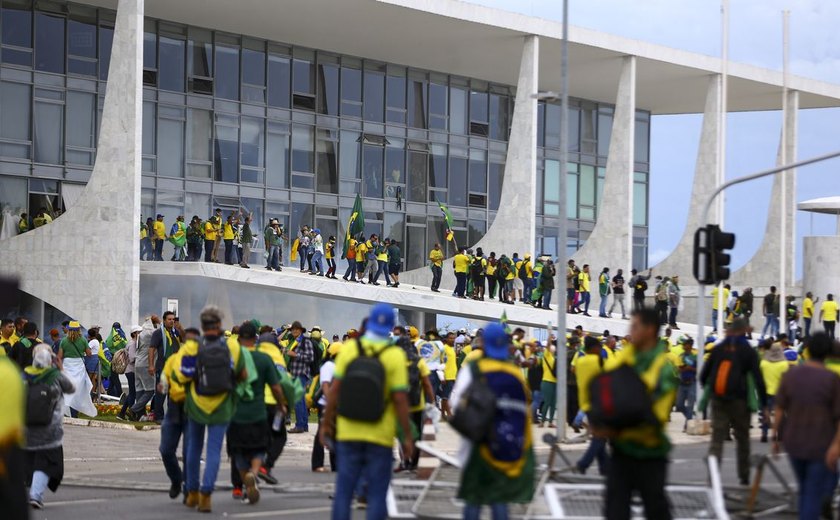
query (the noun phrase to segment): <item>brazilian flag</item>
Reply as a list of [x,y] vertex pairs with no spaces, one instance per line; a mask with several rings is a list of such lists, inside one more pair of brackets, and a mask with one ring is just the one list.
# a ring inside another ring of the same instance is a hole
[[447,206],[438,201],[439,206],[443,214],[445,223],[446,231],[446,235],[445,237],[447,241],[454,241],[453,222],[453,218],[451,213]]
[[357,194],[353,208],[346,229],[344,245],[341,258],[346,258],[346,254],[350,246],[350,240],[360,235],[364,231],[365,223],[364,212],[362,206],[362,202],[359,194]]

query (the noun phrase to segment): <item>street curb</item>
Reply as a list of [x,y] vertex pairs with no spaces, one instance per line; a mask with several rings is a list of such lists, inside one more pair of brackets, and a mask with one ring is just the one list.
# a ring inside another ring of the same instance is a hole
[[162,426],[155,424],[151,424],[139,426],[135,426],[134,424],[123,424],[104,421],[93,419],[81,419],[69,417],[63,417],[63,423],[66,424],[78,426],[94,427],[108,429],[123,430],[148,431],[159,430]]
[[[86,477],[68,477],[63,479],[62,484],[67,486],[103,489],[157,492],[169,492],[169,485],[156,483],[118,480],[105,481],[101,479]],[[275,493],[326,494],[334,493],[335,485],[331,483],[311,484],[281,483],[276,485],[260,484],[260,488],[266,491],[271,491]],[[231,483],[217,482],[215,489],[219,491],[229,491],[233,489]]]

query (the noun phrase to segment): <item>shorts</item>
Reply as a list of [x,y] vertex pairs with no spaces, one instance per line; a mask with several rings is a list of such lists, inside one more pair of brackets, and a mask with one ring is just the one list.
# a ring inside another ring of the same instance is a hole
[[440,395],[441,399],[449,399],[451,393],[454,386],[454,380],[448,380],[441,383],[440,390]]
[[98,355],[93,355],[89,356],[84,356],[84,363],[87,373],[96,373],[98,368],[99,363],[99,359]]
[[398,275],[400,271],[400,264],[388,264],[388,268],[389,274],[394,275]]
[[513,281],[513,289],[516,290],[524,290],[524,284],[522,279],[518,278],[514,278]]

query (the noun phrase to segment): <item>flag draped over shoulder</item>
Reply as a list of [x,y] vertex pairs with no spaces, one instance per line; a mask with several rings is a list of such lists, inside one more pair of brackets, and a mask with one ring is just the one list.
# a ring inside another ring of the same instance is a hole
[[454,237],[453,226],[453,219],[450,211],[447,206],[438,201],[438,203],[440,208],[443,214],[446,228],[445,237],[447,241],[453,241]]
[[512,332],[508,323],[508,318],[505,311],[504,310],[500,318],[499,323],[504,326],[504,329],[507,334],[511,334]]
[[362,201],[358,193],[346,228],[344,244],[341,258],[344,259],[350,247],[350,240],[363,232],[365,227],[365,221],[364,212],[362,206]]

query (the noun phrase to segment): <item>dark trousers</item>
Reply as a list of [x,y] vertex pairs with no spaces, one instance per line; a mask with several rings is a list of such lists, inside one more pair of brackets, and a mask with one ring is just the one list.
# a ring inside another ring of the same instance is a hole
[[265,465],[266,469],[270,471],[283,451],[287,440],[287,433],[285,421],[282,421],[280,431],[274,431],[271,427],[277,410],[276,405],[267,405],[267,411],[269,434],[269,443],[266,455]]
[[346,280],[355,280],[356,276],[355,276],[357,268],[356,262],[354,257],[354,259],[347,259],[348,266],[343,277]]
[[634,491],[639,493],[644,505],[644,517],[649,520],[668,520],[672,518],[670,507],[665,491],[667,468],[667,462],[666,458],[644,459],[629,456],[613,450],[607,474],[604,515],[607,520],[629,520],[631,516],[631,502]]
[[442,267],[438,266],[432,265],[431,269],[432,269],[433,278],[431,286],[431,289],[438,290],[440,285],[442,274]]
[[836,321],[824,321],[823,323],[825,331],[825,332],[830,338],[834,339],[835,335]]
[[659,315],[659,320],[661,325],[664,325],[668,323],[668,301],[656,301],[656,309]]
[[634,293],[633,298],[633,311],[638,310],[644,308],[644,306],[645,298],[643,294],[638,294]]
[[823,460],[809,460],[790,457],[790,461],[799,485],[799,519],[820,519],[825,502],[830,500],[837,483],[838,474],[828,468]]
[[678,307],[673,305],[670,309],[669,320],[669,325],[673,327],[677,325],[676,320],[678,312]]
[[[319,422],[318,431],[314,438],[313,447],[311,457],[311,467],[313,471],[324,466],[325,458],[325,447],[321,444],[320,439],[321,422],[323,415],[324,407],[318,404],[318,410]],[[337,470],[335,454],[333,450],[329,450],[330,469],[334,472]]]
[[164,240],[160,239],[156,239],[154,243],[154,261],[161,261],[163,260],[162,256],[162,252],[164,243]]
[[[166,473],[170,481],[174,485],[182,485],[185,481],[185,471],[179,463],[177,456],[177,449],[186,429],[186,416],[184,412],[183,404],[174,403],[170,402],[170,406],[166,412],[161,428],[161,437],[159,449]],[[182,460],[186,460],[186,444],[182,443]]]
[[454,292],[456,296],[463,297],[465,296],[466,287],[467,283],[467,277],[466,273],[461,273],[457,272],[455,273],[456,281],[456,287]]
[[488,276],[487,279],[488,284],[489,298],[493,299],[496,295],[497,283],[495,276]]
[[606,475],[609,467],[608,461],[607,442],[605,438],[592,437],[586,451],[576,465],[581,473],[585,473],[587,469],[591,466],[594,461],[597,461],[599,474]]
[[212,257],[214,246],[214,241],[205,240],[204,245],[205,255],[204,262],[212,262]]
[[[154,414],[157,421],[161,421],[164,415],[164,403],[167,397],[166,394],[156,391],[152,400],[151,409]],[[160,381],[161,371],[156,371],[155,379],[156,389]]]
[[[423,411],[417,411],[415,412],[410,412],[409,417],[411,421],[417,429],[417,437],[415,441],[423,439]],[[419,462],[420,450],[416,449],[413,452],[411,459],[408,463],[411,469],[416,469]]]
[[750,412],[745,399],[730,400],[713,399],[711,403],[712,411],[712,438],[709,450],[709,454],[717,457],[719,465],[722,461],[723,445],[731,426],[736,442],[738,478],[742,481],[747,481],[749,477],[750,440],[749,436],[750,420]]
[[135,376],[134,372],[126,372],[125,375],[127,379],[128,385],[128,393],[120,411],[119,416],[125,417],[126,410],[135,404],[136,397]]
[[[577,388],[576,386],[567,386],[567,425],[572,426],[575,418],[579,410],[579,404]],[[562,420],[562,418],[558,418],[558,420]]]
[[200,241],[195,243],[188,243],[187,247],[188,251],[187,260],[190,261],[196,261],[200,260],[201,252],[201,245]]
[[233,239],[224,239],[224,243],[225,249],[224,253],[225,259],[225,264],[231,265],[235,263],[236,257],[234,251],[233,243]]

